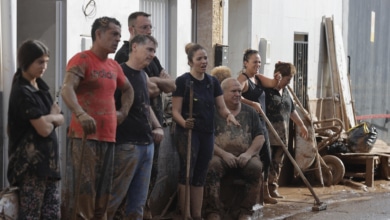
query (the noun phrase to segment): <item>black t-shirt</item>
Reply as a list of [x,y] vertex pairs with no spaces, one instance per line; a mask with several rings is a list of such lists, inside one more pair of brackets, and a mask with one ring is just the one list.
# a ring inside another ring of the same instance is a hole
[[[220,85],[217,79],[205,73],[203,80],[198,80],[189,73],[185,73],[176,79],[176,90],[172,94],[173,97],[178,96],[183,98],[182,109],[181,113],[184,119],[187,119],[189,116],[189,101],[190,85],[190,81],[193,81],[193,117],[195,120],[195,124],[193,130],[204,132],[214,132],[214,120],[215,98],[222,95],[222,90]],[[177,124],[177,128],[181,129],[182,127]]]
[[[26,147],[22,146],[28,143],[30,152],[35,153],[33,165],[29,166],[28,171],[33,174],[39,177],[47,177],[55,179],[60,179],[59,154],[57,135],[54,130],[46,137],[43,137],[38,134],[30,122],[30,120],[39,118],[42,116],[50,114],[51,108],[53,101],[49,91],[48,85],[40,78],[36,79],[39,90],[35,89],[21,74],[15,77],[12,87],[9,102],[8,116],[9,136],[9,156],[11,157],[18,149]],[[8,171],[14,170],[13,167],[9,167]]]
[[[149,96],[147,86],[147,81],[146,75],[143,70],[139,71],[133,69],[129,67],[123,62],[121,65],[124,73],[132,85],[134,90],[134,101],[126,119],[117,127],[116,138],[116,143],[119,144],[127,143],[136,144],[140,144],[144,145],[152,143],[152,129],[150,121],[150,116],[149,105],[150,107]],[[115,94],[115,100],[117,109],[121,108],[121,93],[118,89]]]
[[[148,66],[144,68],[144,70],[150,78],[151,77],[159,77],[160,73],[163,68],[158,58],[155,56]],[[161,93],[158,97],[150,98],[150,103],[155,114],[161,125],[163,124],[163,111],[162,100]],[[117,52],[115,56],[115,60],[120,64],[126,62],[129,58],[129,41],[124,41],[124,43],[120,49]]]
[[129,49],[130,51],[129,45],[129,41],[124,41],[122,47],[116,52],[115,57],[114,59],[120,64],[124,63],[124,62],[128,61],[129,55]]

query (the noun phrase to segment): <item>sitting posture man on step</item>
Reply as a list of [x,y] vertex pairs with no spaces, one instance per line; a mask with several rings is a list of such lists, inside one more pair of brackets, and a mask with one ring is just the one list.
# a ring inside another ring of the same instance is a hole
[[232,126],[228,126],[225,119],[216,114],[215,119],[215,137],[214,154],[210,163],[205,186],[204,211],[208,219],[221,219],[222,209],[222,205],[220,199],[220,192],[221,180],[229,171],[239,173],[246,182],[247,189],[245,197],[241,203],[239,220],[250,219],[253,213],[252,207],[257,203],[260,193],[262,177],[262,163],[259,157],[259,152],[264,143],[264,139],[260,122],[258,115],[254,109],[240,101],[241,97],[241,85],[238,80],[231,78],[226,78],[221,84],[224,100],[228,108],[242,126],[240,127]]

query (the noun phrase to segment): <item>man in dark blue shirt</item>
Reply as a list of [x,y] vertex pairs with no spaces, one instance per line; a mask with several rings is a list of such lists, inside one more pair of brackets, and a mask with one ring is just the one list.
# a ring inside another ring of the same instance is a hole
[[[176,89],[174,81],[162,66],[158,58],[154,56],[153,60],[145,67],[143,69],[149,77],[149,83],[148,83],[150,99],[150,104],[160,124],[164,125],[168,124],[164,119],[163,115],[164,111],[162,101],[162,93],[170,93]],[[138,35],[151,35],[152,29],[152,25],[149,18],[150,14],[140,11],[129,14],[128,21],[128,27],[130,34],[130,40]],[[149,196],[153,189],[158,175],[158,167],[159,143],[154,143],[154,154],[151,178],[149,189]],[[129,41],[124,41],[123,46],[118,51],[115,56],[115,60],[119,63],[127,62],[129,58]],[[149,213],[149,208],[147,202],[145,216],[147,220],[152,218]]]
[[[147,197],[152,165],[154,150],[154,143],[160,143],[164,135],[162,127],[151,108],[149,97],[148,86],[147,86],[149,79],[143,69],[150,63],[154,56],[157,43],[155,39],[149,35],[136,35],[130,42],[130,53],[131,55],[126,63],[122,63],[121,66],[126,76],[134,88],[134,101],[127,117],[117,128],[114,169],[113,189],[108,211],[108,219],[112,219],[115,215],[115,219],[142,219],[143,215],[143,210]],[[115,95],[117,109],[121,107],[121,95],[119,91]]]

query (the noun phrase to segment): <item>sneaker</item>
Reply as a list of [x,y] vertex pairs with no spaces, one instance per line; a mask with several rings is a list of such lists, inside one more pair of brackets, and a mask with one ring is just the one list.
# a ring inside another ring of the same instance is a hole
[[246,214],[240,214],[239,218],[237,219],[240,220],[251,220],[251,217],[253,216]]
[[221,218],[219,214],[215,213],[210,213],[209,215],[208,213],[206,220],[221,220]]

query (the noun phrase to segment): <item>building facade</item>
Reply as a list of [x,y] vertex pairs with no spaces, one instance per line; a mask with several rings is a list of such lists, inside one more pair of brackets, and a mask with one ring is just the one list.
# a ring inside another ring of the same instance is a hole
[[[109,16],[117,18],[122,23],[122,40],[128,40],[127,17],[132,12],[142,10],[152,14],[151,18],[154,27],[153,34],[160,43],[156,54],[170,74],[176,77],[189,70],[184,47],[188,42],[198,42],[206,48],[209,59],[208,73],[218,60],[230,67],[235,77],[242,67],[242,57],[245,49],[250,48],[259,50],[262,57],[261,72],[271,77],[275,63],[279,61],[292,62],[298,67],[298,73],[293,85],[303,102],[331,97],[335,98],[333,93],[323,93],[324,77],[330,72],[323,18],[330,17],[341,30],[346,54],[351,59],[349,69],[353,104],[357,117],[365,115],[378,115],[385,118],[369,118],[379,129],[379,137],[390,143],[388,118],[384,117],[389,114],[389,91],[388,86],[390,78],[386,76],[390,69],[387,59],[389,51],[388,27],[387,23],[389,16],[387,12],[390,8],[390,3],[382,0],[365,1],[333,0],[326,1],[320,0],[195,0],[141,0],[137,1],[121,0],[114,1],[96,0],[82,1],[48,0],[18,1],[1,0],[1,36],[0,41],[1,49],[0,98],[1,106],[0,131],[2,135],[0,147],[2,169],[0,173],[0,186],[7,186],[5,175],[7,161],[7,147],[8,143],[6,131],[8,100],[11,80],[16,68],[16,54],[17,46],[26,39],[38,39],[47,44],[51,52],[49,67],[44,77],[49,84],[53,96],[58,96],[62,82],[67,61],[76,53],[91,47],[90,31],[92,23],[96,17]],[[65,156],[66,136],[66,125],[58,130],[62,152]],[[69,119],[69,114],[60,98],[60,104]]]

